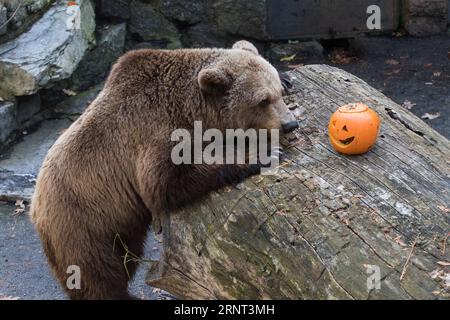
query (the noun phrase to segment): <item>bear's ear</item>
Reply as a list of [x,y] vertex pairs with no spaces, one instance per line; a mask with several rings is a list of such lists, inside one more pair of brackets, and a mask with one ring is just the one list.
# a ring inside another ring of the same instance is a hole
[[221,93],[225,92],[230,85],[231,81],[228,75],[222,70],[218,68],[208,68],[200,71],[198,75],[198,83],[202,91],[209,93]]
[[233,43],[235,44],[231,47],[234,49],[239,49],[248,51],[254,53],[255,55],[259,55],[259,53],[257,49],[251,42],[243,40]]

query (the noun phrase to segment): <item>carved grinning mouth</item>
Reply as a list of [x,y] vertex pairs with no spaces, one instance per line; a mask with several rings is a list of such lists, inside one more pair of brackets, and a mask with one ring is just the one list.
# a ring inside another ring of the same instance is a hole
[[340,140],[338,141],[345,145],[347,145],[351,143],[356,138],[354,136],[347,138],[348,139]]

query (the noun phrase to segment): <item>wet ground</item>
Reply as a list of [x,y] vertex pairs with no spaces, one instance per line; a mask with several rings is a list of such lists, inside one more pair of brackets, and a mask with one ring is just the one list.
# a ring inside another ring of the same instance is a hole
[[[325,63],[342,68],[360,77],[398,103],[403,104],[420,117],[427,113],[439,117],[423,120],[450,139],[449,111],[450,107],[450,39],[447,35],[423,39],[388,37],[365,38],[354,42],[349,48],[343,43],[343,51],[329,45],[326,56],[310,56],[306,58],[299,55],[290,61],[282,62],[276,61],[277,66],[284,69],[295,68],[298,64]],[[26,212],[14,216],[15,205],[0,202],[0,297],[10,297],[22,299],[62,299],[66,298],[51,274],[37,235],[30,222]],[[46,150],[62,130],[70,124],[63,112],[61,118],[44,122],[36,131],[26,136],[7,153],[0,156],[0,178],[2,171],[18,175],[36,174]],[[145,299],[165,299],[164,293],[155,291],[144,283],[145,272],[148,266],[142,265],[129,290],[135,295]],[[145,258],[156,259],[159,254],[159,244],[150,236],[146,247]],[[74,106],[67,106],[69,111]]]
[[[4,203],[0,205],[0,300],[6,297],[22,299],[41,299],[45,300],[60,299],[67,299],[67,297],[53,277],[50,270],[42,249],[38,236],[29,220],[27,213],[23,213],[18,215],[13,215],[16,206]],[[135,296],[142,299],[164,299],[171,297],[160,290],[155,290],[144,283],[145,274],[149,266],[144,263],[140,267],[133,282],[130,284],[130,292]],[[160,244],[155,240],[153,236],[149,236],[144,255],[146,259],[157,260],[159,256]]]

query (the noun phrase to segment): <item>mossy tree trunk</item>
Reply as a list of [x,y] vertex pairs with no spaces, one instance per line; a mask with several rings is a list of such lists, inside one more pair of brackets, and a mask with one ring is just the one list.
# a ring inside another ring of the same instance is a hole
[[[323,65],[302,67],[289,73],[294,85],[286,102],[299,104],[294,111],[302,125],[296,134],[298,139],[285,148],[287,157],[277,175],[261,175],[250,178],[236,188],[229,188],[210,195],[200,202],[171,216],[164,226],[162,259],[149,270],[147,281],[152,286],[164,289],[181,298],[232,299],[260,299],[265,298],[282,299],[428,299],[449,297],[448,285],[450,248],[444,249],[450,229],[449,163],[450,159],[450,143],[419,119],[358,78],[339,69]],[[358,156],[346,156],[336,153],[329,145],[327,133],[327,121],[339,105],[359,101],[367,104],[379,114],[382,120],[380,136],[375,147],[368,153]],[[368,266],[378,266],[381,273],[380,289],[368,286]]]

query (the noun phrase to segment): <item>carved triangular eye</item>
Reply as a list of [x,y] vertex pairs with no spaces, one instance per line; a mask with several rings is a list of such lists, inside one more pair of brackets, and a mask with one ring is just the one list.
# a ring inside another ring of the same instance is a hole
[[347,126],[345,124],[342,129],[343,130],[347,132],[348,132]]

